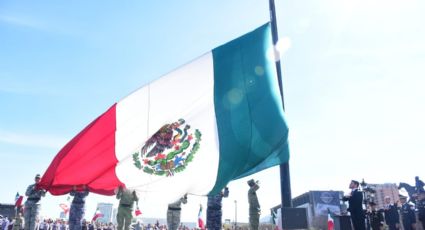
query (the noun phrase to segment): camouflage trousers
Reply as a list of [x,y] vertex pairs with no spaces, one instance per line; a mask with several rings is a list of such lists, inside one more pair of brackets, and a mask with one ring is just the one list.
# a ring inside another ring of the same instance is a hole
[[26,230],[35,230],[36,228],[36,221],[38,218],[39,211],[40,205],[39,203],[35,203],[31,201],[27,201],[25,202],[24,217],[25,221],[24,228]]
[[132,214],[132,208],[128,207],[119,206],[118,208],[117,219],[118,226],[117,230],[129,230],[130,224],[131,226]]
[[84,215],[85,211],[85,204],[83,203],[79,204],[73,203],[71,205],[69,217],[69,230],[81,230],[82,228],[82,219]]
[[181,211],[179,210],[168,210],[167,213],[167,220],[168,230],[177,230],[179,226],[180,222],[180,217]]
[[250,211],[249,214],[249,220],[250,230],[258,230],[259,228],[259,223],[260,213],[257,211]]
[[207,223],[207,229],[212,230],[218,230],[222,229],[222,212],[221,208],[209,207],[207,209],[207,220],[206,225]]

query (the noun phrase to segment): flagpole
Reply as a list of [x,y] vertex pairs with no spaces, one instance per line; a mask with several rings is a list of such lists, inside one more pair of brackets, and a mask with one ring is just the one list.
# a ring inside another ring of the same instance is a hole
[[[290,180],[289,161],[280,165],[280,171],[281,193],[281,207],[292,207],[292,202],[291,187]],[[275,8],[274,0],[269,0],[270,17],[272,34],[273,44],[276,45],[278,38],[277,24]],[[277,77],[282,103],[283,110],[285,110],[284,101],[283,88],[282,84],[281,65],[279,59],[276,63],[276,67]],[[282,213],[283,216],[283,212]]]

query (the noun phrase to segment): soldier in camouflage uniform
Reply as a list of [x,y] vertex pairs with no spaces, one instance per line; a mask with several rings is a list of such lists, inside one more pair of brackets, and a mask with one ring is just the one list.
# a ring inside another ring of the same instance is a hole
[[180,222],[181,206],[182,203],[185,204],[187,203],[187,195],[184,196],[175,202],[168,205],[167,216],[167,220],[168,230],[177,230],[179,226]]
[[69,222],[69,230],[81,230],[82,228],[82,219],[84,215],[85,211],[85,199],[89,193],[89,192],[85,185],[83,185],[82,191],[77,191],[77,187],[75,185],[70,193],[70,195],[74,197],[72,201],[70,209]]
[[23,221],[24,223],[23,218],[21,212],[18,212],[16,217],[15,218],[13,225],[13,228],[11,229],[16,230],[21,230],[23,225]]
[[40,206],[39,202],[41,198],[45,196],[46,191],[41,189],[39,189],[35,186],[39,183],[40,179],[40,175],[38,173],[35,177],[35,183],[28,186],[28,187],[25,194],[27,197],[27,199],[24,205],[25,209],[24,213],[25,225],[25,230],[35,230],[36,228],[36,221],[38,218],[39,210]]
[[14,223],[13,221],[13,225],[12,229],[15,230],[21,230],[24,223],[24,220],[22,218],[22,214],[23,213],[19,212],[16,215]]
[[249,218],[250,230],[258,230],[259,228],[259,219],[261,210],[260,207],[256,192],[259,188],[259,182],[252,179],[247,182],[249,186],[250,187],[248,192],[249,210]]
[[117,218],[118,226],[118,230],[129,230],[129,226],[131,225],[132,213],[134,203],[135,201],[138,209],[138,198],[135,192],[136,191],[131,191],[127,189],[120,187],[117,193],[116,197],[120,200],[118,209]]
[[225,187],[225,189],[219,193],[215,195],[209,195],[208,197],[207,210],[207,229],[212,230],[218,230],[222,229],[222,198],[224,197],[228,197],[229,193],[229,191],[227,187]]

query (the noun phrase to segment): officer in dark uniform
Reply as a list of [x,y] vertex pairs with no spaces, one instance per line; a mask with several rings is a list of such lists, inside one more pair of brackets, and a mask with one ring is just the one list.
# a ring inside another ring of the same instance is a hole
[[376,203],[372,202],[369,203],[370,209],[367,213],[370,221],[370,223],[372,230],[381,230],[382,226],[383,228],[384,220],[383,213],[380,211],[376,209]]
[[350,183],[349,188],[352,189],[351,193],[350,194],[343,197],[343,201],[347,201],[349,202],[349,206],[348,210],[350,213],[351,218],[354,229],[355,230],[365,230],[365,213],[362,206],[363,202],[363,193],[358,189],[359,185],[359,182],[353,179]]
[[82,218],[84,217],[85,211],[85,200],[89,193],[88,187],[87,187],[83,184],[82,189],[78,190],[77,191],[77,186],[74,186],[72,192],[71,190],[70,195],[74,197],[72,201],[70,210],[69,219],[69,230],[81,230],[82,228]]
[[388,226],[388,229],[391,230],[395,230],[399,229],[400,225],[399,215],[398,208],[396,204],[391,203],[391,198],[388,196],[387,195],[384,199],[385,204],[384,205],[384,209],[385,221]]
[[224,197],[228,197],[229,193],[228,187],[225,187],[225,189],[219,193],[215,195],[208,195],[207,212],[207,229],[210,230],[218,230],[222,229],[222,198]]
[[421,191],[418,196],[418,199],[416,205],[417,205],[418,213],[418,218],[421,222],[424,230],[425,230],[425,191]]
[[400,196],[400,201],[402,205],[401,208],[402,221],[404,229],[405,230],[415,230],[416,226],[416,218],[415,213],[413,208],[410,204],[405,201],[407,201],[407,197],[403,196]]

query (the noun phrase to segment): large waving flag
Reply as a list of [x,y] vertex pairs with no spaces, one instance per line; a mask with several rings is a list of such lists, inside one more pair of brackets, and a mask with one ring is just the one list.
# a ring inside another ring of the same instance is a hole
[[[84,129],[60,150],[41,179],[40,186],[56,196],[70,192],[73,185],[87,185],[91,192],[107,195],[113,195],[115,189],[121,186],[134,190],[148,200],[150,195],[170,204],[187,193],[201,195],[214,194],[220,191],[229,181],[240,178],[287,161],[289,157],[288,142],[288,130],[284,117],[277,81],[270,28],[270,24],[266,24],[247,34],[217,48],[134,92],[112,106]],[[170,185],[179,185],[170,189]]]

